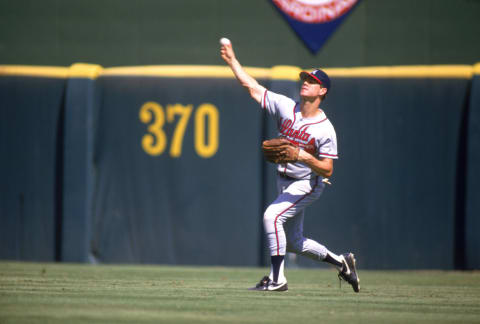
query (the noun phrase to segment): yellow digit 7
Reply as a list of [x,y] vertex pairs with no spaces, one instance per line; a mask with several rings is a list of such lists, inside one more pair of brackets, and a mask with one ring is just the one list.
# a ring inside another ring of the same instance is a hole
[[154,119],[154,122],[146,128],[150,134],[147,134],[142,137],[142,147],[147,154],[155,156],[162,154],[166,147],[167,139],[165,133],[162,128],[165,122],[165,116],[163,108],[159,104],[155,102],[146,102],[141,108],[139,113],[139,117],[142,122],[146,124],[149,123]]
[[177,104],[173,105],[167,105],[167,121],[171,124],[174,120],[174,115],[180,115],[180,118],[175,129],[172,140],[170,150],[170,155],[173,157],[177,157],[181,156],[183,139],[186,127],[193,108],[192,105],[182,106],[184,105]]

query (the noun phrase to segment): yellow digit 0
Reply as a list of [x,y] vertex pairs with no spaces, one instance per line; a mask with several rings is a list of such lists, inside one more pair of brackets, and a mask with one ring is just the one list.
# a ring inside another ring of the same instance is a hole
[[141,108],[139,113],[139,117],[142,122],[146,124],[150,123],[153,118],[153,123],[149,125],[147,129],[150,134],[147,134],[142,137],[141,145],[145,152],[150,155],[155,156],[162,154],[166,147],[167,142],[167,138],[163,128],[165,121],[165,114],[163,109],[158,103],[154,102],[146,102]]
[[[210,158],[217,152],[219,143],[219,116],[218,109],[214,105],[206,103],[199,106],[195,113],[195,149],[198,155],[204,158]],[[206,133],[205,128],[207,128],[208,132],[207,141],[206,138]]]
[[174,120],[174,115],[180,115],[180,118],[176,126],[173,136],[170,149],[170,155],[173,157],[179,157],[182,152],[182,146],[185,130],[187,126],[193,107],[190,105],[184,106],[180,104],[173,105],[167,105],[167,121],[171,124]]

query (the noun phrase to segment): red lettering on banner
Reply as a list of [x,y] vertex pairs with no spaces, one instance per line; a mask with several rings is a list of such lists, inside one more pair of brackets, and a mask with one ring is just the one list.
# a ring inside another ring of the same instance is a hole
[[346,13],[355,5],[358,0],[331,0],[326,3],[312,4],[299,0],[273,0],[274,3],[283,11],[293,18],[306,23],[323,23],[331,21],[341,16]]

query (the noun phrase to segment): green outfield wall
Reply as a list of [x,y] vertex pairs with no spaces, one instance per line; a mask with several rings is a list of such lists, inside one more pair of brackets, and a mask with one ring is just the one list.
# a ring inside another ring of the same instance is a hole
[[232,40],[241,62],[248,66],[263,66],[268,67],[285,64],[306,67],[315,66],[332,67],[349,66],[460,64],[475,64],[480,58],[480,43],[477,38],[480,33],[480,0],[362,0],[317,54],[312,54],[294,32],[269,0],[100,0],[41,0],[1,0],[0,5],[0,64],[57,65],[68,66],[76,62],[90,62],[110,67],[117,66],[173,64],[218,65],[223,63],[218,55],[218,39],[225,36]]
[[[75,64],[68,68],[13,66],[0,66],[1,162],[1,259],[81,262],[222,265],[263,265],[266,259],[261,221],[264,208],[275,198],[275,173],[273,165],[264,162],[260,148],[261,139],[275,137],[275,125],[239,85],[226,66],[158,66],[103,68],[97,65]],[[478,268],[480,243],[477,238],[479,209],[478,116],[478,65],[356,68],[332,68],[327,70],[332,79],[332,88],[322,107],[336,128],[340,159],[336,162],[331,185],[305,215],[305,233],[339,253],[351,250],[356,254],[360,267],[374,269],[455,269]],[[248,72],[271,90],[298,99],[298,66],[279,66],[272,68],[247,68]],[[314,266],[309,260],[299,258],[288,261],[303,266]]]

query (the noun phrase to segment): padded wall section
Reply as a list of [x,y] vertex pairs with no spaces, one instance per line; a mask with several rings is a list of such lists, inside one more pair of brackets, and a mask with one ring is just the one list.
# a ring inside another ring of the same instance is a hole
[[63,104],[65,85],[65,79],[57,78],[14,76],[0,76],[0,241],[0,259],[40,261],[53,261],[57,258],[60,241],[58,223],[61,221],[59,207],[61,196],[60,184],[62,163],[61,146],[63,136],[62,132]]
[[102,77],[98,81],[102,89],[102,103],[98,116],[96,136],[95,161],[96,179],[94,196],[91,250],[94,256],[101,262],[122,262],[188,264],[256,265],[258,261],[259,237],[258,215],[261,211],[260,166],[261,112],[235,80],[210,78],[202,79],[132,77]]

